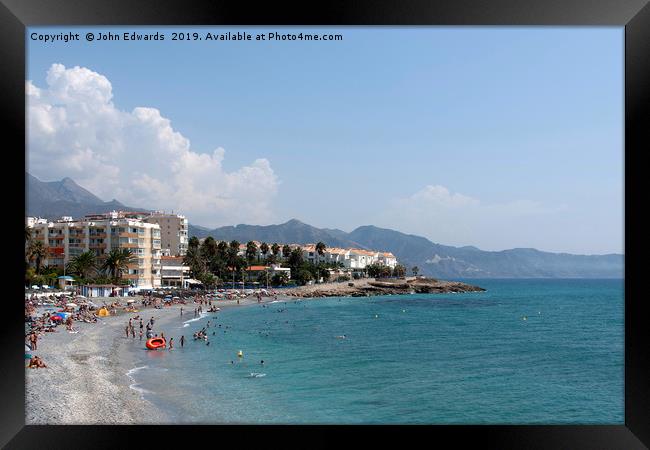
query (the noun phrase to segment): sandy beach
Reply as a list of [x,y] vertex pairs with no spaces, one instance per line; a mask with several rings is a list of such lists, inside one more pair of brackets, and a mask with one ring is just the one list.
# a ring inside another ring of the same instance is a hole
[[[139,312],[133,313],[119,309],[116,315],[101,318],[95,323],[74,322],[75,332],[68,332],[64,326],[58,326],[56,332],[42,334],[38,342],[38,350],[33,352],[44,360],[48,367],[40,369],[26,369],[26,424],[151,424],[174,423],[171,417],[143,397],[141,392],[130,376],[137,367],[137,350],[144,351],[144,341],[139,340],[137,322],[135,339],[126,337],[124,328],[129,319],[140,315],[145,323],[153,316],[155,320],[154,333],[163,332],[169,337],[178,337],[164,331],[177,327],[180,318],[180,307],[184,308],[184,321],[193,318],[193,311],[199,305],[191,302],[184,305],[176,304],[158,309],[151,307],[141,308],[141,298],[135,297]],[[315,299],[328,296],[356,296],[361,292],[365,297],[367,288],[373,289],[368,279],[350,281],[351,286],[346,283],[329,283],[286,289],[277,297],[277,301],[290,301]],[[238,300],[223,300],[213,301],[220,309],[257,304],[257,298],[252,295]],[[111,303],[116,298],[93,298],[96,304]],[[446,288],[456,286],[452,282],[436,281],[436,285]],[[275,301],[275,297],[262,297],[261,304]],[[383,288],[371,293],[375,295],[392,291]],[[209,308],[203,304],[204,313]],[[402,289],[394,292],[404,293]]]
[[[196,304],[190,303],[184,305],[172,305],[162,309],[144,308],[137,313],[118,312],[115,316],[99,318],[97,323],[91,324],[79,322],[74,322],[75,333],[70,333],[62,326],[52,333],[47,333],[39,338],[37,350],[32,353],[42,358],[48,367],[43,369],[26,369],[26,424],[155,424],[172,423],[167,415],[141,396],[129,375],[135,364],[132,348],[145,348],[137,335],[135,339],[125,337],[124,328],[129,318],[141,315],[145,323],[152,315],[155,319],[154,333],[162,332],[180,318],[180,307],[184,307],[184,317],[191,318]],[[221,309],[258,303],[256,298],[247,298],[239,300],[220,300],[216,303]],[[267,303],[275,299],[266,297],[261,302]],[[278,296],[278,300],[292,300],[285,297]],[[102,299],[92,299],[101,303]],[[104,299],[109,302],[115,299]]]

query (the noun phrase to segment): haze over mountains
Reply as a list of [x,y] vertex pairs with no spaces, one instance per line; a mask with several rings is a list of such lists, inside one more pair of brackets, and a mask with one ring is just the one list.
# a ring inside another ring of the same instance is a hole
[[[332,247],[354,247],[392,252],[406,267],[419,266],[421,274],[444,278],[623,278],[624,256],[620,254],[596,255],[578,255],[544,252],[535,249],[521,248],[499,251],[484,251],[474,247],[455,247],[434,243],[426,238],[368,225],[359,227],[349,233],[336,229],[320,229],[293,219],[283,224],[262,226],[256,225],[242,225],[220,227],[212,230],[193,224],[189,226],[189,236],[205,237],[210,235],[219,240],[257,241],[301,244],[322,241]],[[81,217],[85,214],[107,212],[115,209],[144,211],[144,209],[125,206],[115,199],[109,202],[103,201],[68,178],[55,182],[43,182],[26,173],[27,202],[26,207],[27,215],[54,218],[65,216]]]

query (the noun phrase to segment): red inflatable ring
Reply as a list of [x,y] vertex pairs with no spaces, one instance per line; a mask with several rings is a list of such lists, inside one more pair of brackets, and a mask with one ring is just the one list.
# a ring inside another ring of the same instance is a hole
[[166,346],[166,342],[164,338],[151,338],[146,341],[146,347],[151,350],[154,350],[160,348],[165,348]]

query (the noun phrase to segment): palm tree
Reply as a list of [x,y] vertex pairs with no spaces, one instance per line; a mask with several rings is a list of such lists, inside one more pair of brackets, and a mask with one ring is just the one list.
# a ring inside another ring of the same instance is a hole
[[79,275],[82,279],[86,279],[89,274],[97,268],[97,264],[96,257],[95,253],[91,251],[86,251],[76,256],[69,262],[67,266],[67,270],[72,273]]
[[33,260],[35,264],[36,273],[39,274],[40,272],[42,260],[46,258],[47,252],[43,242],[38,240],[32,240],[29,244],[27,251],[27,257],[30,262]]
[[246,257],[249,263],[251,263],[255,257],[255,256],[257,252],[257,246],[254,241],[250,241],[247,243],[246,250]]
[[266,256],[270,249],[268,244],[264,242],[262,242],[262,244],[260,245],[260,249],[261,253],[265,256],[263,257],[266,258]]
[[100,270],[107,271],[114,283],[117,283],[121,278],[123,270],[127,270],[129,264],[135,263],[136,258],[130,250],[126,248],[114,249],[110,251]]
[[195,248],[193,249],[197,249],[199,246],[199,239],[195,236],[191,236],[188,242],[188,249]]
[[200,248],[201,254],[205,260],[211,260],[217,253],[217,244],[215,240],[212,236],[208,236],[202,243]]
[[191,271],[194,278],[198,279],[202,276],[205,271],[205,265],[200,253],[199,247],[189,247],[183,259],[183,263],[188,266],[189,266]]
[[[322,242],[319,241],[315,246],[316,252],[320,257],[322,257],[326,249],[326,245]],[[317,268],[317,277],[316,282],[318,282],[320,278],[319,275],[320,275],[320,271],[318,267]]]
[[30,227],[26,226],[25,227],[25,242],[29,242],[31,240],[32,236]]
[[281,249],[279,245],[277,243],[273,243],[271,247],[271,251],[273,255],[277,257]]
[[291,253],[291,248],[289,245],[285,244],[282,248],[282,253],[284,258],[287,259],[288,259]]
[[226,260],[227,258],[228,247],[228,243],[224,241],[219,241],[217,245],[217,253],[219,257],[223,260]]
[[414,276],[418,276],[417,275],[419,271],[419,268],[417,266],[413,266],[411,270]]
[[231,268],[233,277],[232,282],[232,286],[234,290],[235,284],[235,274],[240,243],[234,240],[229,243],[228,252],[228,262]]

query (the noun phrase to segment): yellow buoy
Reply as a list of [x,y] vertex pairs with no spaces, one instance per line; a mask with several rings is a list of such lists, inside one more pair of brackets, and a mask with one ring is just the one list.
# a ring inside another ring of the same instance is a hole
[[241,358],[242,356],[243,358],[243,353],[240,349],[237,354],[237,356]]

